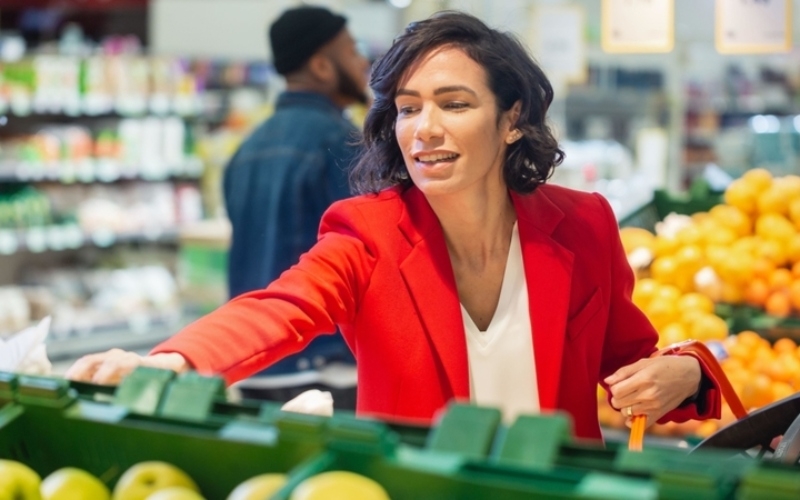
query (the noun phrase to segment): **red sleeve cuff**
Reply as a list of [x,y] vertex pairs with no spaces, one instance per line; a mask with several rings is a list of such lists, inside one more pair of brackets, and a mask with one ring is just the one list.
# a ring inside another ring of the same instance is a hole
[[684,355],[693,356],[700,364],[703,379],[701,386],[700,392],[695,400],[686,404],[682,405],[663,416],[657,423],[661,424],[672,421],[678,423],[693,420],[720,419],[721,415],[721,391],[717,380],[707,365],[704,360],[690,352],[675,354],[678,355]]

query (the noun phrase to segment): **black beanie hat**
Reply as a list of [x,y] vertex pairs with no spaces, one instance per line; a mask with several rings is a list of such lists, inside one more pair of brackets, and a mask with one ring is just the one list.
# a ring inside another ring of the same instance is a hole
[[312,6],[303,6],[287,10],[271,25],[269,33],[275,69],[280,75],[285,75],[302,67],[320,47],[334,38],[345,26],[346,20],[343,16],[335,14],[325,8]]

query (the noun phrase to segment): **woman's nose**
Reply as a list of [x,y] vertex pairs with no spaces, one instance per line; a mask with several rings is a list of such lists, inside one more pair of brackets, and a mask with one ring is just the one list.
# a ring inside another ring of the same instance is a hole
[[441,135],[441,127],[439,126],[435,110],[429,108],[427,109],[423,108],[419,114],[414,136],[416,140],[427,141],[440,135]]

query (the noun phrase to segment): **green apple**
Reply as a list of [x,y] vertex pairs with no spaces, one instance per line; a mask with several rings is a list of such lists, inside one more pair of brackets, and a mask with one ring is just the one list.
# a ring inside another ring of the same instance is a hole
[[41,477],[34,471],[22,463],[10,460],[4,460],[0,459],[0,500],[41,500],[39,488],[41,483]]
[[287,482],[287,478],[285,474],[273,473],[267,473],[252,477],[238,485],[230,494],[226,500],[262,500],[270,498],[276,492]]
[[146,461],[133,465],[120,477],[113,491],[113,500],[144,500],[151,494],[157,491],[175,486],[179,486],[196,491],[200,491],[193,480],[185,472],[171,464],[159,461]]
[[65,467],[54,471],[43,480],[40,488],[42,500],[110,500],[110,494],[108,487],[93,475],[81,469],[69,467]]
[[184,487],[177,486],[175,487],[171,487],[157,491],[146,497],[146,500],[205,500],[204,497],[194,490]]
[[379,483],[367,477],[349,471],[331,471],[312,476],[300,483],[292,492],[290,500],[390,500],[389,495]]

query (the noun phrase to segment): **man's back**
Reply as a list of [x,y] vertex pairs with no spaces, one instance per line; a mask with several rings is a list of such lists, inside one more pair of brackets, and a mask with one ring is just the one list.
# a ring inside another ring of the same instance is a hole
[[349,195],[347,184],[347,168],[355,156],[356,148],[350,144],[355,140],[355,127],[342,117],[340,110],[325,97],[314,93],[286,92],[279,97],[274,115],[256,129],[242,145],[227,166],[224,181],[225,204],[234,230],[229,259],[229,295],[233,297],[245,292],[264,287],[297,261],[300,255],[315,243],[320,217],[330,204]]

